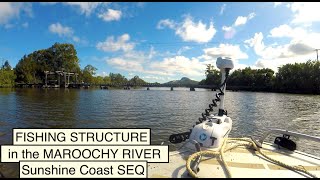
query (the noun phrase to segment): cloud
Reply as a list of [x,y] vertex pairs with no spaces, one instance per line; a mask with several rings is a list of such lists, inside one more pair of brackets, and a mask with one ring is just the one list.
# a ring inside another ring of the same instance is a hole
[[164,29],[165,27],[169,27],[171,29],[175,29],[176,25],[176,24],[173,20],[167,19],[163,19],[165,20],[160,20],[157,25],[157,29]]
[[262,32],[258,32],[260,33],[255,33],[254,37],[250,39],[244,41],[244,43],[248,44],[250,46],[248,47],[253,47],[255,52],[257,53],[255,54],[262,55],[262,52],[265,47],[265,46],[262,40],[263,40],[263,36]]
[[[109,2],[58,2],[68,6],[74,7],[79,9],[81,14],[85,14],[86,16],[90,16],[98,7],[102,7],[106,6],[111,3]],[[42,2],[39,4],[46,5],[54,5],[59,3],[57,2]]]
[[[203,55],[196,57],[191,57],[191,58],[180,55],[174,55],[170,57],[164,57],[158,60],[154,60],[157,58],[149,55],[156,51],[154,50],[152,46],[148,52],[135,51],[135,50],[124,52],[119,56],[110,58],[106,58],[106,62],[111,65],[115,68],[123,70],[130,72],[141,73],[145,75],[156,76],[174,77],[178,76],[182,77],[184,76],[191,77],[194,79],[203,79],[205,75],[204,76],[204,71],[206,67],[206,64],[213,63],[215,62],[217,57],[224,56],[232,57],[235,63],[235,67],[244,69],[245,65],[237,63],[239,59],[247,59],[248,55],[240,50],[239,45],[223,44],[218,45],[220,46],[204,49]],[[180,49],[181,51],[191,49],[190,47],[186,46]],[[161,57],[160,54],[156,57]]]
[[225,31],[224,36],[225,39],[229,39],[233,38],[236,33],[236,31],[234,27],[230,26],[224,26],[223,25],[222,30]]
[[279,38],[287,37],[292,39],[291,40],[289,44],[287,44],[288,51],[293,52],[291,53],[296,54],[300,55],[310,53],[315,49],[320,46],[320,42],[318,40],[320,37],[320,33],[309,31],[300,27],[293,28],[285,24],[274,28],[270,31],[270,37]]
[[87,15],[85,16],[89,16],[99,5],[102,5],[102,2],[62,2],[66,5],[73,6],[79,8],[81,13]]
[[143,67],[139,62],[130,60],[126,60],[120,57],[114,57],[116,58],[111,58],[107,60],[107,62],[108,64],[113,66],[119,69],[125,70],[128,71],[133,71],[144,72]]
[[288,48],[288,50],[294,53],[295,54],[302,55],[312,53],[310,52],[314,51],[314,48],[311,47],[306,44],[305,44],[302,42],[293,42],[295,43],[291,43]]
[[284,3],[282,2],[274,2],[274,7],[276,7]]
[[251,13],[246,17],[242,16],[238,16],[234,24],[234,26],[237,26],[244,25],[248,22],[247,21],[255,17],[255,13]]
[[73,35],[73,31],[71,27],[65,26],[63,26],[59,23],[54,23],[56,24],[51,24],[49,27],[49,31],[55,34],[57,34],[61,37],[65,36],[69,36],[68,37]]
[[213,22],[210,22],[210,26],[209,24],[207,28],[207,24],[202,23],[202,21],[194,22],[192,17],[187,15],[183,21],[179,23],[175,22],[172,20],[168,19],[160,20],[157,26],[158,29],[165,29],[163,28],[168,27],[171,29],[175,30],[175,34],[181,37],[183,41],[202,43],[204,43],[209,42],[214,36],[216,34],[216,30],[213,25]]
[[255,13],[251,13],[247,16],[238,16],[236,20],[235,21],[232,26],[223,26],[222,29],[225,33],[224,35],[225,39],[229,39],[233,38],[237,31],[236,32],[236,27],[243,25],[245,25],[249,20],[253,19],[256,15]]
[[124,51],[122,55],[114,57],[109,58],[105,58],[105,60],[108,64],[113,66],[115,68],[123,70],[130,72],[137,72],[145,74],[153,75],[168,76],[174,76],[178,74],[185,76],[203,76],[204,74],[203,72],[205,68],[204,62],[200,62],[200,58],[192,58],[190,59],[186,57],[182,56],[166,57],[159,61],[155,61],[154,58],[157,53],[152,46],[148,52],[137,51],[133,50],[129,51]]
[[256,14],[255,13],[251,13],[246,17],[242,16],[238,16],[234,24],[234,26],[237,26],[244,25],[248,22],[247,21],[255,17]]
[[268,59],[258,58],[258,59],[255,64],[256,67],[259,68],[269,68],[275,71],[276,72],[278,71],[278,67],[280,67],[286,64],[298,63],[302,63],[308,61],[306,60],[315,59],[315,54],[309,54],[307,55],[297,56],[293,57],[289,57],[278,59],[280,58]]
[[28,3],[7,2],[6,2],[0,2],[0,25],[5,25],[15,18],[19,18],[20,14],[24,13],[25,14],[30,17],[32,17],[32,4]]
[[57,2],[40,2],[40,4],[45,5],[53,5],[59,3]]
[[161,61],[153,62],[150,65],[150,69],[157,72],[166,72],[166,75],[171,75],[171,76],[179,74],[185,76],[193,77],[196,76],[203,76],[204,74],[205,65],[204,63],[199,61],[199,59],[195,58],[188,58],[184,56],[177,56],[173,57],[165,58]]
[[238,16],[234,24],[234,26],[237,26],[246,24],[247,20],[247,17],[239,16]]
[[22,27],[27,28],[29,27],[29,23],[27,22],[26,22],[22,24]]
[[[304,62],[310,59],[314,59],[315,55],[313,54],[315,47],[319,47],[320,43],[316,40],[320,37],[320,33],[306,33],[305,32],[306,36],[296,35],[295,37],[295,33],[289,33],[289,35],[285,35],[281,32],[273,31],[275,36],[275,34],[281,37],[285,36],[286,37],[290,37],[291,41],[288,43],[280,45],[276,44],[266,45],[263,41],[263,35],[261,32],[255,33],[254,37],[245,41],[244,42],[254,49],[255,53],[259,56],[258,60],[256,62],[256,66],[263,68],[267,67],[276,70],[280,66],[289,63]],[[286,32],[295,32],[293,28],[289,28],[285,26],[280,26],[279,30],[280,29],[290,30]]]
[[64,26],[58,22],[56,23],[50,24],[48,28],[50,32],[54,34],[58,34],[59,37],[65,37],[69,38],[75,42],[78,43],[83,43],[85,44],[86,42],[81,40],[80,38],[74,35],[74,31],[71,27],[65,26]]
[[275,46],[275,47],[270,46],[266,46],[263,41],[263,37],[264,39],[262,32],[258,32],[260,33],[255,33],[254,37],[250,39],[244,41],[244,42],[254,49],[255,53],[264,59],[271,59],[288,57],[292,57],[293,55],[293,53],[289,51],[288,52],[288,48],[289,44]]
[[163,75],[168,75],[168,74],[162,71],[148,69],[148,67],[152,58],[155,53],[155,50],[151,47],[149,52],[147,53],[140,51],[133,51],[135,50],[125,52],[121,55],[116,57],[109,58],[105,58],[105,61],[110,65],[111,65],[115,68],[123,70],[130,72],[137,72],[150,74]]
[[226,7],[226,4],[223,4],[220,9],[219,15],[223,15],[224,12]]
[[105,21],[116,21],[120,20],[121,16],[122,16],[122,12],[119,10],[108,9],[107,12],[103,13],[98,15],[98,17],[104,20]]
[[135,43],[127,42],[130,40],[130,36],[128,34],[124,34],[120,36],[119,36],[115,42],[114,36],[110,36],[103,42],[98,42],[96,46],[97,49],[100,50],[107,52],[113,52],[121,50],[126,52],[131,50],[135,47]]
[[216,59],[219,57],[229,57],[233,59],[234,60],[243,59],[247,59],[248,57],[248,55],[246,53],[242,52],[239,46],[240,45],[223,44],[221,44],[217,47],[208,48],[204,49],[205,54],[213,58],[211,59]]
[[75,42],[80,42],[80,38],[76,36],[75,36],[71,38],[73,39],[72,40]]
[[181,55],[182,53],[191,49],[192,49],[192,48],[188,46],[184,46],[178,50],[177,55]]
[[164,77],[152,75],[144,75],[146,76],[142,76],[140,77],[148,82],[162,82],[167,80],[167,82],[169,78],[168,77]]
[[179,49],[176,56],[172,54],[165,57],[162,56],[166,53],[158,53],[152,45],[148,51],[137,51],[134,49],[134,45],[129,49],[123,47],[130,43],[130,38],[128,34],[123,35],[118,37],[116,41],[113,36],[107,38],[106,42],[101,42],[97,44],[97,48],[104,51],[117,51],[122,50],[120,55],[117,55],[113,57],[105,57],[104,59],[106,63],[117,69],[121,69],[130,73],[138,73],[150,76],[167,77],[185,76],[194,78],[195,79],[203,79],[205,75],[204,72],[206,65],[215,61],[217,57],[226,56],[233,58],[235,62],[236,67],[245,67],[245,65],[237,63],[239,59],[247,59],[248,55],[240,50],[239,45],[225,44],[221,44],[218,46],[204,49],[203,55],[189,58],[181,55],[181,53],[192,48],[190,46],[185,46]]
[[289,25],[285,24],[283,24],[270,30],[270,34],[269,37],[275,37],[280,38],[285,37],[296,38],[306,36],[308,32],[302,28],[300,27],[295,28],[291,28]]
[[288,6],[294,14],[294,18],[292,21],[292,23],[297,24],[302,23],[306,23],[319,22],[320,20],[320,15],[319,11],[320,3],[318,2],[295,2],[291,4]]

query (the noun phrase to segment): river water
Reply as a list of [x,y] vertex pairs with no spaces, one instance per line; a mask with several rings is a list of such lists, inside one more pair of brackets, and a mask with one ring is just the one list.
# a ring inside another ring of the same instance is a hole
[[[0,144],[12,144],[12,128],[151,128],[151,144],[159,144],[163,142],[170,145],[170,151],[178,147],[168,143],[168,138],[171,134],[188,131],[201,115],[211,102],[216,92],[204,89],[198,89],[191,91],[187,88],[175,88],[173,92],[168,88],[151,87],[149,91],[144,88],[127,90],[75,89],[0,89]],[[279,128],[320,137],[320,95],[306,95],[271,93],[249,92],[235,92],[227,91],[225,106],[233,122],[233,129],[228,137],[252,136],[258,139],[268,128]],[[308,142],[297,138],[297,149],[319,156],[320,145],[313,142]],[[16,165],[1,163],[2,168],[11,176],[16,176],[18,171],[11,167]],[[273,141],[275,136],[271,136],[268,141]]]

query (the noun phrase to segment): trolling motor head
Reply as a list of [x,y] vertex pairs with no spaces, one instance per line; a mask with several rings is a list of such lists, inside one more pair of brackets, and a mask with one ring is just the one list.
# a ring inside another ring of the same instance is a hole
[[231,58],[227,57],[223,58],[222,57],[218,57],[216,63],[217,67],[221,70],[225,70],[229,69],[230,70],[234,68],[234,64]]

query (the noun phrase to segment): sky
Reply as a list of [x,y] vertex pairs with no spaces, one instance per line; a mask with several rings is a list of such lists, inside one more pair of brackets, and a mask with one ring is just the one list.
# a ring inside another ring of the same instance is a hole
[[277,72],[278,67],[286,63],[304,62],[317,57],[315,49],[320,48],[320,2],[296,2],[290,3],[268,2],[135,2],[28,2],[0,2],[0,62],[7,60],[14,67],[23,56],[37,50],[49,48],[55,43],[71,43],[75,46],[80,63],[81,69],[90,64],[97,68],[96,75],[105,76],[111,73],[120,73],[130,79],[136,75],[148,82],[157,82],[161,83],[186,77],[199,81],[205,78],[206,63],[215,65],[217,57],[229,57],[233,59],[236,69],[248,67],[255,68],[270,68]]

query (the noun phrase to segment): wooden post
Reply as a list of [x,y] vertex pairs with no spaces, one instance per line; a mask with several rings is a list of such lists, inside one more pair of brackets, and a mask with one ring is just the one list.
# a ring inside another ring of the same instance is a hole
[[61,74],[59,72],[58,74],[58,84],[60,87],[60,78]]
[[64,74],[64,82],[65,86],[63,87],[66,87],[66,72],[62,73]]
[[47,88],[47,71],[45,71],[45,85]]
[[68,86],[70,84],[69,80],[70,78],[70,74],[68,72]]

